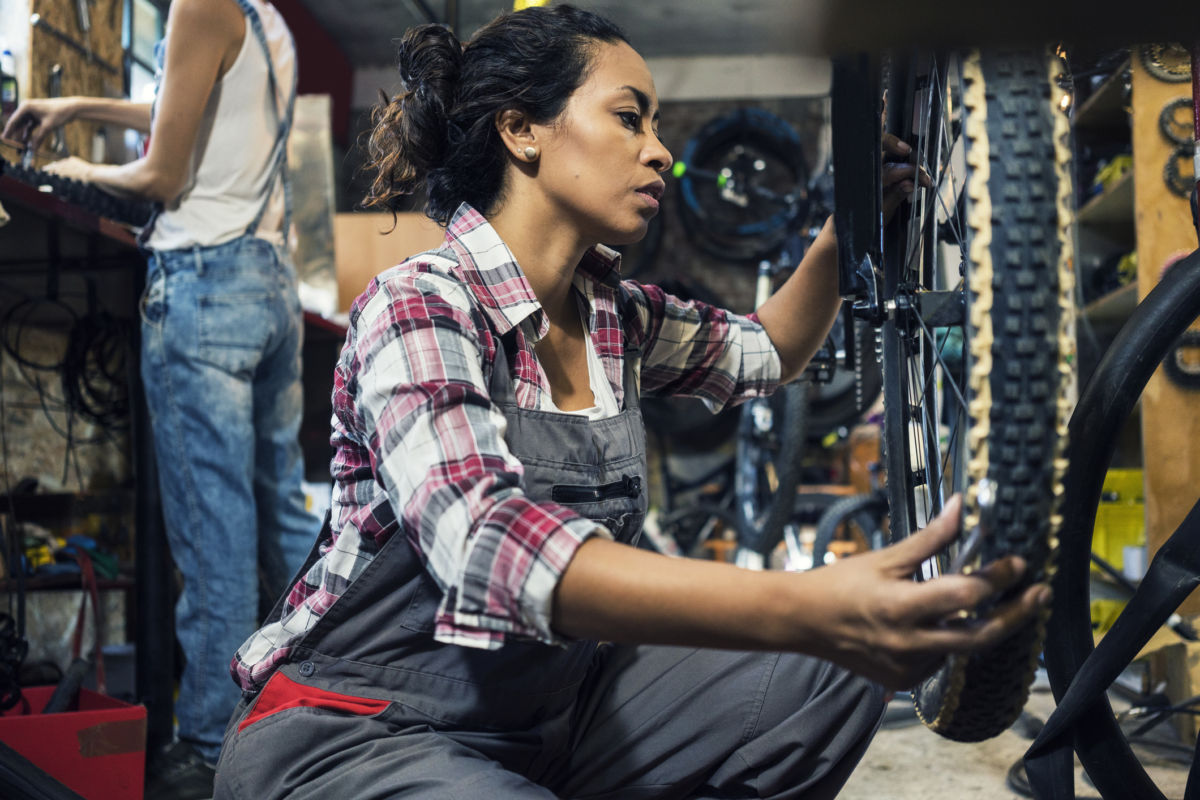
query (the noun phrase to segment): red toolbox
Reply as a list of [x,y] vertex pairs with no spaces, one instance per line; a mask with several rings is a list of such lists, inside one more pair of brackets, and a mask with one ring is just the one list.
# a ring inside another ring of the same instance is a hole
[[87,689],[80,689],[77,704],[71,710],[50,714],[41,714],[55,686],[22,688],[23,698],[17,705],[0,715],[0,740],[61,783],[88,800],[139,800],[143,797],[146,729],[146,710],[144,706],[129,704]]

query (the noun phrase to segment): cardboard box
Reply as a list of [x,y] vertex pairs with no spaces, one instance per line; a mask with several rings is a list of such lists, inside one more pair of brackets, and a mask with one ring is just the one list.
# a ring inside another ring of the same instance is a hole
[[81,689],[75,710],[51,714],[40,714],[53,692],[53,686],[23,688],[23,701],[0,715],[0,740],[51,776],[87,800],[142,800],[144,787],[146,708],[140,705],[131,705],[87,689]]
[[[1155,687],[1165,684],[1165,692],[1172,703],[1181,703],[1200,694],[1200,642],[1186,641],[1169,629],[1164,628],[1159,630],[1137,657],[1148,659],[1150,685]],[[1195,715],[1187,713],[1172,714],[1171,720],[1183,742],[1194,742],[1198,733],[1197,719]]]
[[345,312],[374,276],[416,254],[440,246],[446,232],[421,212],[398,213],[394,222],[391,213],[354,212],[336,214],[334,221],[335,261],[339,297],[338,310]]

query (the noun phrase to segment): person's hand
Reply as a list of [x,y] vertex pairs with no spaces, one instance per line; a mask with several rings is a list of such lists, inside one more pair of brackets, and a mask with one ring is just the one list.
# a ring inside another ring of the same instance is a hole
[[52,163],[44,167],[45,171],[68,178],[86,182],[92,182],[97,165],[93,163],[77,157],[72,156]]
[[76,104],[74,98],[66,97],[27,100],[19,105],[5,125],[0,137],[26,147],[37,149],[41,143],[53,130],[75,118]]
[[953,574],[922,583],[911,580],[922,561],[948,546],[958,532],[962,500],[957,495],[927,528],[888,548],[848,558],[809,573],[813,579],[823,582],[829,606],[807,613],[819,618],[820,634],[829,649],[819,654],[891,689],[908,689],[937,669],[946,654],[967,652],[992,646],[1032,618],[1051,599],[1048,585],[1035,584],[978,619],[962,620],[962,612],[969,611],[1017,584],[1026,570],[1023,560],[1014,556],[1000,559],[969,575]]
[[928,188],[932,186],[931,178],[924,169],[919,169],[912,161],[912,148],[905,142],[893,134],[884,133],[882,137],[883,150],[882,185],[883,189],[882,216],[885,224],[891,219],[902,202],[910,197],[918,185]]

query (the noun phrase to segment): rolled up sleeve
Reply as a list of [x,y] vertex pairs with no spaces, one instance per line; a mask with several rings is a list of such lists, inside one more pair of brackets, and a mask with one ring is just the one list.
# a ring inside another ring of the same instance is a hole
[[753,397],[769,395],[777,388],[782,373],[779,355],[763,327],[754,315],[742,316],[699,301],[684,301],[656,287],[627,281],[625,285],[638,315],[629,333],[642,348],[641,382],[643,394],[662,396],[686,396],[700,398],[715,412]]
[[376,474],[400,521],[400,530],[419,551],[427,569],[444,594],[435,618],[435,638],[442,642],[496,649],[510,636],[552,643],[563,641],[551,628],[553,592],[579,546],[592,535],[611,536],[603,527],[562,506],[530,499],[522,489],[523,466],[505,445],[506,419],[490,399],[483,370],[484,346],[465,291],[450,280],[423,274],[419,279],[394,279],[365,307],[358,320],[360,365],[356,400]]

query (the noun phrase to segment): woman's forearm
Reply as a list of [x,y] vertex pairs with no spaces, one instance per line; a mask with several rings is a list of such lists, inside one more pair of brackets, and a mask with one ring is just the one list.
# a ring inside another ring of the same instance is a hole
[[837,248],[832,217],[826,223],[791,276],[756,312],[781,359],[782,381],[787,382],[797,377],[823,343],[836,318],[840,305],[837,270]]
[[1033,585],[964,626],[960,616],[1013,587],[1023,576],[1025,563],[1014,557],[998,560],[968,575],[951,573],[934,580],[916,583],[911,577],[924,560],[947,547],[958,533],[961,505],[957,497],[923,530],[890,547],[865,553],[808,572],[757,571],[696,559],[666,557],[595,536],[576,551],[556,589],[552,624],[557,632],[570,637],[638,644],[659,644],[736,649],[802,652],[835,662],[894,688],[906,688],[932,670],[947,653],[969,651],[996,644],[1050,601],[1049,586]]
[[795,574],[780,572],[754,572],[731,565],[695,559],[671,558],[598,537],[588,540],[578,549],[555,593],[554,628],[566,636],[616,641],[756,650],[799,650],[805,633],[796,623],[795,611],[806,605],[801,595],[802,583]]
[[72,101],[73,119],[83,120],[123,126],[149,134],[151,127],[151,104],[111,98],[78,96],[65,99]]
[[167,174],[154,169],[149,159],[142,158],[122,165],[95,165],[88,179],[117,195],[133,195],[164,203],[170,203],[179,195],[183,188],[179,174]]

